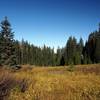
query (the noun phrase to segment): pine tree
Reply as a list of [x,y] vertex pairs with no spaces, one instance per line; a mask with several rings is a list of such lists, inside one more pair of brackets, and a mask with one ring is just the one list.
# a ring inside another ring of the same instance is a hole
[[66,45],[64,53],[65,64],[68,65],[74,63],[72,64],[77,64],[76,59],[77,59],[76,55],[77,47],[77,41],[75,37],[69,37],[69,38]]
[[20,43],[17,39],[15,42],[15,46],[16,50],[15,48],[16,56],[16,62],[17,64],[21,64],[21,59],[22,61],[21,56],[21,52]]
[[65,64],[68,65],[73,62],[72,57],[72,42],[73,38],[71,37],[70,36],[65,47],[64,54]]
[[2,56],[1,52],[2,54],[2,45],[3,47],[2,41],[2,37],[0,32],[0,67],[2,64],[2,60],[1,62]]
[[65,60],[63,54],[60,60],[60,65],[63,66],[65,65]]
[[1,26],[0,39],[0,64],[3,65],[8,65],[8,66],[16,64],[16,57],[15,53],[14,38],[14,33],[12,31],[11,26],[6,16],[5,19],[1,22]]
[[77,45],[77,64],[83,64],[83,49],[84,45],[83,40],[84,39],[80,38],[79,43]]
[[60,59],[61,61],[61,51],[60,47],[57,48],[56,59],[56,65],[60,65],[61,63]]
[[95,41],[95,46],[94,55],[95,63],[100,63],[100,32],[99,30],[97,34],[96,32]]

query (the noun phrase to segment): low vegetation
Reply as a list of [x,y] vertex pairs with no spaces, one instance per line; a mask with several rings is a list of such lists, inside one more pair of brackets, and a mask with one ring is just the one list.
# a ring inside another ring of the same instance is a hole
[[69,67],[65,66],[66,67],[36,67],[30,68],[28,64],[28,67],[24,66],[20,69],[16,71],[1,69],[0,70],[1,73],[0,78],[0,100],[40,100],[100,100],[100,64],[97,64],[93,65],[83,65],[73,66],[75,67],[73,71],[69,71]]

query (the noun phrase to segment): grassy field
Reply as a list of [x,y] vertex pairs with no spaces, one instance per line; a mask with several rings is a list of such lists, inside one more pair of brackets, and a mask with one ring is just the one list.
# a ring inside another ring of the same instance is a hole
[[[68,70],[70,69],[66,66],[62,67],[35,67],[31,68],[27,67],[30,65],[25,66],[21,69],[17,71],[11,70],[0,69],[1,74],[0,76],[0,87],[1,85],[1,84],[5,84],[2,86],[5,86],[5,90],[3,91],[1,87],[0,88],[1,97],[2,99],[15,100],[100,100],[100,64],[97,64],[93,65],[81,65],[75,66],[74,70]],[[3,96],[1,92],[3,92],[7,95]],[[9,91],[6,93],[4,92]]]

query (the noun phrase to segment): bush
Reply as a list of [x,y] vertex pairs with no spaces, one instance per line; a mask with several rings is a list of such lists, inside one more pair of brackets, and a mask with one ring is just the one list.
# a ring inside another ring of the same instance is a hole
[[5,73],[2,72],[0,76],[0,100],[5,100],[6,97],[7,99],[8,94],[9,96],[10,91],[14,86],[16,83],[15,79],[14,79],[10,73],[3,72]]
[[20,80],[19,83],[19,88],[21,92],[25,92],[27,90],[28,86],[28,80],[24,78],[25,79]]
[[75,65],[74,67],[73,63],[68,66],[68,71],[73,72],[75,69]]

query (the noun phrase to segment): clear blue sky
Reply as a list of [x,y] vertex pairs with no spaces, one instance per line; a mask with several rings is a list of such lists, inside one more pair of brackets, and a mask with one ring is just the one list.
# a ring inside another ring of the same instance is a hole
[[78,40],[81,36],[86,42],[86,40],[90,32],[94,31],[98,28],[98,24],[100,21],[100,0],[0,0],[0,21],[5,17],[3,16],[8,16],[9,21],[10,20],[13,30],[15,33],[15,38],[19,40],[20,40],[23,38],[31,43],[38,46],[43,46],[45,43],[48,47],[49,46],[57,48],[58,46],[62,47],[65,46],[67,40],[70,35],[75,36]]

